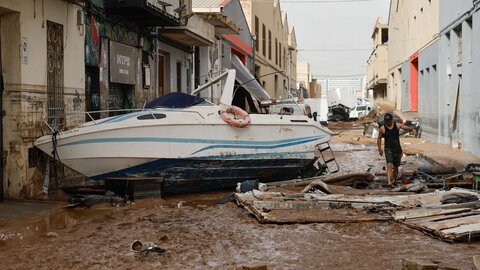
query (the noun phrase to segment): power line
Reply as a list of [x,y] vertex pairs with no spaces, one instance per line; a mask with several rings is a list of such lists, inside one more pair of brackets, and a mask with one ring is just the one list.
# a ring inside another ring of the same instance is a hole
[[297,51],[302,52],[337,52],[354,51],[371,51],[374,49],[372,48],[347,48],[345,49],[297,49]]
[[[336,3],[340,3],[359,2],[367,2],[378,1],[376,0],[280,0],[277,2],[283,3],[314,3],[319,4]],[[253,2],[276,2],[275,0],[250,0]]]

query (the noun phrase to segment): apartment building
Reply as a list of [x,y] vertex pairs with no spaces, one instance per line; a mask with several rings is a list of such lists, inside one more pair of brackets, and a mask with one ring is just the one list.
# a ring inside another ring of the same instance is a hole
[[373,41],[373,50],[367,62],[367,89],[372,91],[373,97],[375,99],[381,99],[394,100],[394,93],[390,92],[390,93],[387,92],[388,62],[388,25],[382,22],[381,18],[378,18],[375,24],[373,32],[371,37]]
[[[191,1],[166,0],[162,1],[71,0],[20,1],[4,0],[0,2],[0,81],[2,114],[1,161],[0,198],[38,198],[52,190],[84,180],[83,176],[79,175],[44,155],[33,146],[34,140],[45,134],[74,127],[90,120],[115,114],[122,110],[141,107],[144,103],[172,91],[190,92],[193,88],[194,78],[193,51],[194,46],[211,46],[214,40],[214,27],[191,12]],[[85,111],[98,111],[88,115]]]
[[34,140],[45,133],[48,125],[54,128],[69,128],[85,121],[84,114],[85,71],[84,60],[84,30],[81,19],[76,16],[82,16],[82,7],[67,1],[55,0],[45,1],[0,1],[0,58],[1,90],[2,128],[0,188],[0,198],[30,198],[41,193],[45,163],[39,164],[38,153],[33,146]]
[[255,36],[254,48],[255,60],[255,74],[259,81],[273,99],[284,99],[289,97],[288,89],[295,88],[296,82],[296,40],[294,28],[290,28],[288,24],[287,14],[281,10],[279,1],[273,0],[260,1],[248,0],[240,0],[241,4],[243,8],[250,30]]
[[297,76],[297,88],[303,87],[309,91],[309,96],[312,97],[316,97],[315,89],[314,91],[313,89],[313,96],[312,94],[312,90],[310,87],[310,82],[312,81],[312,77],[310,69],[310,63],[307,61],[298,61],[297,64],[296,72]]

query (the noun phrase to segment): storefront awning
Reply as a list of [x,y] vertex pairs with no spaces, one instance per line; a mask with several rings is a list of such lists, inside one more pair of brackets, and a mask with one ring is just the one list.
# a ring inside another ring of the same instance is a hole
[[236,79],[245,90],[246,90],[257,99],[259,100],[262,105],[267,105],[272,103],[271,97],[269,95],[263,88],[249,71],[243,64],[239,58],[235,55],[232,55],[232,60],[233,66],[236,71]]

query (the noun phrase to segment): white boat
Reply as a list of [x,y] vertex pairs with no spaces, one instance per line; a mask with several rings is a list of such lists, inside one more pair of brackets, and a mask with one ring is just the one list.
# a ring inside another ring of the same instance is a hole
[[[250,124],[244,128],[234,127],[223,121],[219,113],[221,106],[204,101],[198,104],[184,108],[174,108],[156,107],[88,122],[76,128],[41,137],[35,142],[35,146],[50,155],[55,152],[60,162],[74,170],[94,180],[102,180],[112,177],[164,177],[164,191],[171,192],[205,190],[231,187],[240,181],[254,179],[263,182],[291,179],[297,176],[315,161],[314,146],[330,141],[331,131],[306,116],[290,115],[250,114]],[[231,105],[234,93],[235,70],[229,70],[222,75],[225,80],[221,104]],[[195,90],[195,93],[208,88],[209,84]]]

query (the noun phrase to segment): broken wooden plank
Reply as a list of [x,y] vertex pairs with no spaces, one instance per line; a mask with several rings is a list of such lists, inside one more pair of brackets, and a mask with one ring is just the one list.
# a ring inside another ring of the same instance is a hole
[[435,216],[431,216],[422,218],[417,218],[409,220],[403,221],[403,223],[422,224],[420,223],[429,222],[437,222],[456,218],[460,218],[474,215],[478,215],[480,213],[471,211],[472,212],[464,212],[456,214],[447,214]]
[[442,205],[430,207],[433,208],[449,209],[462,208],[467,208],[476,209],[480,208],[480,201],[472,201],[474,202],[458,203],[444,204]]
[[480,255],[476,255],[474,256],[473,257],[473,261],[475,266],[477,270],[480,270]]
[[402,261],[402,270],[434,270],[438,269],[438,264],[435,263],[429,260],[421,259],[405,259],[403,260]]
[[384,216],[376,214],[370,214],[360,213],[350,209],[300,209],[302,210],[294,209],[277,209],[268,212],[257,218],[263,223],[287,224],[296,223],[345,223],[360,222],[383,221],[390,220],[389,216]]
[[423,222],[419,224],[421,227],[434,231],[438,231],[457,227],[462,225],[466,225],[476,223],[480,223],[480,215],[476,214],[478,215],[473,215],[464,217],[460,217],[448,219],[445,219],[441,221],[437,221]]
[[[347,186],[340,186],[328,184],[320,180],[316,180],[312,182],[305,188],[301,191],[304,193],[310,192],[312,190],[319,190],[327,194],[334,194],[355,195],[398,195],[397,192],[388,191],[384,190],[366,189],[358,189]],[[406,193],[402,194],[403,195]]]
[[443,230],[440,231],[440,235],[447,238],[454,239],[461,238],[467,236],[479,236],[480,234],[480,223],[477,223],[473,224],[469,224],[461,225],[456,227]]
[[[309,201],[305,200],[291,201],[272,201],[261,200],[257,201],[253,201],[252,206],[258,209],[272,210],[277,209],[310,209],[314,208],[321,209],[335,209],[348,207],[351,208],[360,208],[362,209],[366,206],[373,206],[373,204],[369,202],[361,203],[363,202],[354,202],[332,201]],[[388,206],[387,204],[384,206]],[[379,205],[375,204],[377,206]]]
[[421,208],[419,209],[415,209],[399,211],[395,212],[393,216],[394,220],[409,220],[417,218],[429,217],[448,214],[453,214],[472,211],[471,210],[470,208],[448,209],[437,209],[425,208]]

